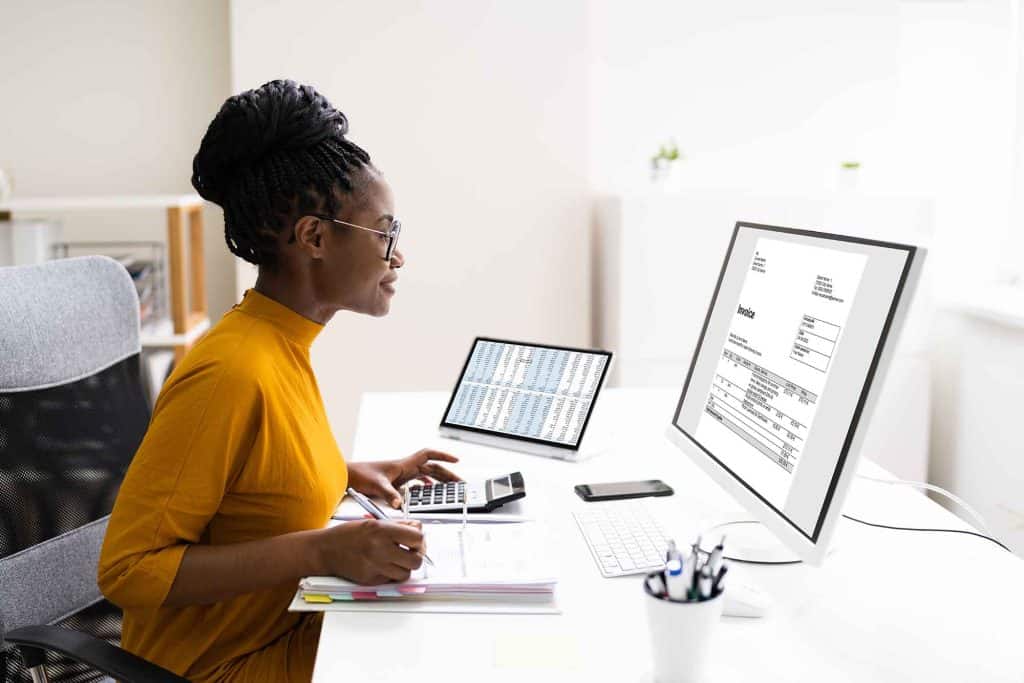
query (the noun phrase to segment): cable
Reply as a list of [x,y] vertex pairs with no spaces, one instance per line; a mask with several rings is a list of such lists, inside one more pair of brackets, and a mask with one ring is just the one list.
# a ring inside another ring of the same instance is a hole
[[[723,559],[743,564],[760,565],[766,566],[777,565],[792,565],[802,563],[802,560],[772,561],[762,561],[742,559],[723,554]],[[717,524],[707,529],[705,533],[727,526],[741,524],[761,524],[761,522],[754,520],[735,520]],[[699,553],[710,555],[710,553],[702,548],[698,548]]]
[[983,531],[990,534],[991,530],[986,523],[983,517],[973,508],[963,500],[950,492],[941,487],[924,482],[896,479],[886,479],[857,474],[858,478],[864,479],[869,481],[893,485],[904,485],[922,489],[939,493],[944,495],[967,511],[979,528]]
[[994,543],[1012,554],[1011,550],[1001,542],[994,538],[974,531],[953,529],[937,528],[929,528],[909,527],[895,526],[865,521],[851,516],[847,514],[843,514],[844,518],[869,526],[893,530],[925,532],[954,533],[964,534],[974,536],[985,539]]
[[[943,533],[955,533],[975,536],[992,542],[1008,552],[1013,553],[1008,547],[998,540],[990,536],[973,531],[956,529],[909,527],[881,524],[860,519],[844,513],[842,517],[867,526],[892,530]],[[802,560],[784,561],[760,561],[748,560],[722,555],[726,560],[743,564],[760,565],[787,565],[800,564]],[[761,524],[756,520],[736,520],[715,525],[706,530],[710,531],[723,527],[738,524]],[[701,548],[700,553],[709,554]]]

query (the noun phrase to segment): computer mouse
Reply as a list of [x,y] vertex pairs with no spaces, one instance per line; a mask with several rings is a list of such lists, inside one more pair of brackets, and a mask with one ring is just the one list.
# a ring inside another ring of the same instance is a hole
[[727,616],[757,618],[765,616],[770,609],[772,604],[771,598],[764,592],[748,584],[736,581],[730,581],[726,586],[724,592],[723,614]]

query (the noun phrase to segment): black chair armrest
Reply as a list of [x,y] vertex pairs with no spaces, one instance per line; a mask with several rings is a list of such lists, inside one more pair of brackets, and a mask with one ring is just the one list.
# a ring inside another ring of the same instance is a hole
[[28,626],[5,633],[2,639],[18,647],[26,663],[30,667],[40,663],[41,652],[46,650],[58,652],[70,658],[88,665],[124,683],[190,683],[186,679],[165,669],[102,640],[77,631],[53,626]]

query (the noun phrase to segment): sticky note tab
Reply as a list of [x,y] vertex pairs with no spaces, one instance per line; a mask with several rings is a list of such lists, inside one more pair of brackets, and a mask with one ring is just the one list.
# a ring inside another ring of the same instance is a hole
[[353,599],[358,600],[377,600],[377,595],[375,592],[357,591],[353,591],[352,594]]
[[305,593],[303,596],[304,601],[308,603],[331,603],[332,599],[329,595],[315,594],[311,594]]

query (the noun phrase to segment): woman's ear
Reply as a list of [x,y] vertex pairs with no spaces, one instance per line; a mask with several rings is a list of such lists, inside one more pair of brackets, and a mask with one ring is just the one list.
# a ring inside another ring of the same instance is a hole
[[324,241],[324,231],[327,227],[324,221],[312,216],[303,216],[298,219],[294,226],[294,240],[297,244],[310,258],[318,259],[323,257]]

